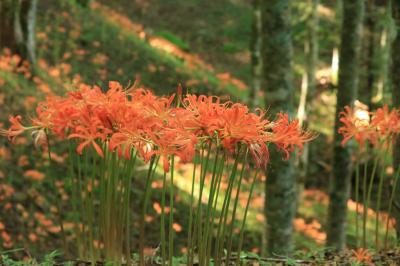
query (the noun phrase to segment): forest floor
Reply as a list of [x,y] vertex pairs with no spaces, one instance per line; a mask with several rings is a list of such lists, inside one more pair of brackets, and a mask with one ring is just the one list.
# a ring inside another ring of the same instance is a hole
[[[383,266],[395,266],[400,265],[400,249],[397,248],[377,253],[367,250],[359,249],[355,251],[353,250],[347,250],[339,253],[328,251],[304,254],[301,258],[282,257],[267,258],[258,256],[254,254],[243,254],[240,259],[240,265],[245,266],[335,266],[339,265],[370,266],[378,265]],[[63,261],[58,260],[56,256],[49,255],[44,260],[40,261],[33,259],[26,261],[24,265],[30,265],[35,266],[40,264],[42,266],[92,266],[91,262],[77,260]],[[147,266],[161,266],[162,262],[160,257],[147,257],[145,264]],[[0,257],[0,263],[3,263],[8,266],[20,266],[19,261],[13,260],[4,255]],[[174,258],[174,266],[183,266],[187,265],[186,258]],[[234,254],[228,264],[221,264],[224,266],[237,266],[237,258]],[[96,266],[105,266],[109,264],[98,262],[97,261]],[[131,263],[132,266],[138,266],[139,264],[135,259]],[[194,262],[193,266],[198,266],[198,262]]]
[[[0,86],[5,89],[0,92],[0,127],[7,124],[7,114],[30,115],[39,101],[49,94],[60,94],[82,82],[106,87],[108,80],[117,80],[126,86],[138,79],[143,87],[151,89],[160,94],[173,94],[180,83],[194,93],[214,93],[225,99],[246,101],[248,93],[250,55],[247,46],[250,33],[244,25],[250,25],[251,15],[251,5],[229,1],[202,1],[208,11],[207,17],[197,13],[193,0],[174,0],[175,5],[155,5],[150,8],[142,1],[97,1],[88,10],[65,2],[58,7],[52,0],[41,1],[43,8],[39,8],[38,21],[38,64],[33,75],[29,67],[18,65],[16,56],[4,51],[0,59]],[[45,154],[34,148],[30,139],[21,138],[14,148],[5,140],[0,140],[0,208],[3,214],[0,218],[0,243],[5,250],[19,248],[30,251],[32,256],[44,254],[61,246],[60,229],[56,222],[57,210],[53,203],[55,195],[50,193],[51,185],[48,177],[57,179],[57,190],[62,197],[64,206],[68,206],[68,192],[64,187],[66,147],[60,147],[54,150],[52,156],[57,166],[50,169]],[[326,212],[328,201],[326,190],[329,172],[329,155],[325,151],[331,137],[327,129],[333,122],[333,104],[325,105],[324,110],[314,109],[314,116],[325,118],[311,127],[322,134],[315,155],[315,168],[312,173],[313,177],[303,194],[303,203],[299,208],[294,224],[296,249],[306,263],[317,258],[305,258],[309,251],[323,251],[326,237],[325,228]],[[246,230],[245,249],[255,254],[262,254],[265,219],[263,213],[264,187],[261,181],[252,202]],[[157,230],[153,232],[150,228],[159,228],[159,205],[161,193],[155,192],[147,219],[149,231],[147,235],[147,254],[152,254],[159,241]],[[180,218],[175,227],[177,238],[182,239],[182,245],[176,245],[177,251],[183,250],[188,221],[186,217],[188,202],[184,197],[176,199],[176,216]],[[349,201],[350,208],[348,233],[349,247],[355,247],[354,202]],[[350,251],[342,254],[322,255],[322,260],[339,261],[349,261],[354,253]],[[178,182],[191,169],[180,168],[176,186],[183,195],[190,193],[184,182]],[[331,103],[333,93],[325,91],[317,97],[316,102]],[[375,214],[371,208],[368,230],[373,233]],[[138,200],[143,194],[139,184],[134,193]],[[398,250],[383,257],[398,259]],[[137,2],[135,8],[124,8],[129,2]],[[180,12],[171,17],[171,6]],[[292,265],[293,260],[284,258],[282,262]],[[220,10],[227,10],[230,15],[225,17]],[[22,252],[17,252],[20,259],[27,256]],[[64,227],[71,231],[71,224],[67,222]],[[256,259],[248,257],[249,263]],[[159,185],[154,183],[156,191]],[[244,209],[239,206],[239,213]],[[390,240],[395,241],[392,234]]]

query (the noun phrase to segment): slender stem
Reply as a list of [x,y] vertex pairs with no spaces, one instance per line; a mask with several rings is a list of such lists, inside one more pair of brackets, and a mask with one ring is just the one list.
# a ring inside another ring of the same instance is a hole
[[202,241],[202,246],[200,250],[199,251],[201,255],[201,264],[206,264],[206,256],[208,240],[210,228],[210,222],[209,222],[212,210],[216,184],[217,166],[218,166],[220,149],[217,146],[217,151],[214,160],[213,168],[212,172],[211,181],[209,192],[207,208],[206,215],[205,224],[204,222],[205,228]]
[[193,217],[193,213],[194,205],[193,207],[194,199],[194,192],[195,182],[197,163],[196,159],[195,157],[194,161],[192,179],[192,184],[190,200],[189,222],[188,242],[188,244],[187,264],[190,266],[192,266],[191,260],[192,248],[193,243],[192,242],[192,235]]
[[69,154],[68,158],[69,160],[69,170],[71,186],[71,199],[74,219],[74,223],[75,223],[74,229],[76,236],[77,240],[78,258],[82,258],[83,256],[83,252],[82,248],[83,246],[82,241],[82,237],[81,232],[78,226],[77,226],[79,222],[78,203],[77,204],[78,199],[77,195],[78,191],[77,186],[78,183],[75,177],[74,168],[75,164],[75,154],[72,147],[72,144],[71,139],[68,143],[68,148]]
[[[56,193],[56,202],[58,211],[57,212],[58,215],[57,216],[58,222],[60,226],[63,243],[64,251],[66,252],[69,250],[68,249],[65,232],[62,220],[61,209],[61,204],[60,197],[57,195],[59,194],[56,186],[55,181],[53,177],[49,177],[52,181],[52,186]],[[49,170],[52,166],[53,162],[51,154],[51,149],[49,135],[47,131],[45,131],[46,138],[47,142],[47,147],[49,163]]]
[[[225,153],[223,158],[222,158],[220,166],[218,171],[216,195],[213,204],[213,210],[211,220],[210,222],[213,228],[214,228],[215,224],[215,220],[217,215],[217,207],[219,196],[220,187],[225,166]],[[207,266],[209,265],[210,261],[211,253],[211,249],[212,231],[210,231],[210,235],[208,241],[207,262]]]
[[356,235],[356,247],[358,247],[359,235],[359,191],[360,173],[359,166],[360,168],[359,161],[359,156],[356,160],[356,178],[355,183],[356,181],[355,188],[355,198],[356,208],[355,217]]
[[400,166],[399,166],[394,177],[393,185],[391,193],[390,202],[389,200],[388,214],[386,224],[385,241],[385,249],[387,249],[387,244],[389,227],[389,223],[392,209],[394,198],[396,191],[397,183],[399,178],[400,172]]
[[[362,226],[363,233],[363,240],[362,238],[363,243],[363,247],[366,248],[366,223],[367,213],[365,207],[366,207],[367,197],[368,183],[367,179],[368,163],[368,159],[366,159],[364,163],[363,180],[363,228]],[[367,155],[367,152],[366,153]]]
[[135,167],[137,156],[137,151],[132,150],[131,153],[131,157],[132,158],[133,155],[133,160],[131,159],[130,161],[130,168],[128,168],[128,172],[126,177],[128,185],[127,186],[126,198],[125,202],[126,224],[126,234],[125,238],[126,242],[126,253],[127,265],[131,265],[130,240],[130,229],[131,219],[130,204],[132,185],[132,180],[131,180]]
[[198,203],[195,221],[195,230],[197,230],[197,246],[200,254],[201,250],[202,244],[202,228],[203,224],[202,219],[202,199],[205,181],[205,179],[208,167],[211,150],[212,142],[211,144],[211,140],[208,146],[207,153],[202,159],[201,166],[200,183],[200,187]]
[[226,192],[225,193],[224,201],[223,204],[220,218],[217,233],[216,250],[216,265],[219,265],[221,256],[222,256],[225,238],[226,227],[229,210],[230,202],[231,198],[231,194],[233,187],[236,175],[236,173],[240,156],[240,152],[239,150],[236,156],[235,161],[232,167],[228,183],[228,187]]
[[145,192],[144,201],[140,223],[140,228],[139,249],[139,260],[140,266],[145,266],[144,255],[144,241],[145,219],[148,202],[150,198],[151,193],[151,189],[152,177],[159,160],[159,156],[155,157],[153,156],[150,161],[147,178]]
[[379,158],[377,156],[374,161],[373,170],[372,169],[371,177],[368,189],[366,201],[364,204],[364,211],[363,216],[364,214],[363,221],[363,246],[365,249],[367,245],[366,240],[366,231],[367,217],[369,206],[370,201],[371,197],[372,189],[374,181]]
[[257,169],[254,175],[251,186],[248,199],[247,200],[246,206],[242,223],[240,231],[239,242],[239,246],[237,254],[237,258],[236,265],[240,265],[240,256],[242,249],[244,233],[244,228],[246,223],[247,215],[254,188],[259,170]]
[[[91,178],[89,179],[89,173],[87,173],[87,178],[88,182],[86,187],[85,190],[87,192],[88,202],[87,210],[88,220],[88,230],[89,238],[90,246],[89,244],[92,262],[96,262],[96,257],[95,250],[93,245],[94,241],[94,235],[93,210],[93,204],[94,182],[95,178],[94,178],[96,166],[95,156],[94,156],[91,148],[90,148],[86,151],[88,158],[89,161],[91,156],[92,158],[92,170],[90,174]],[[89,168],[89,163],[87,162],[88,163],[87,167]],[[90,185],[90,190],[89,188]]]
[[169,265],[173,265],[173,256],[174,244],[173,240],[174,234],[173,227],[173,223],[174,203],[174,156],[173,154],[171,158],[170,177],[170,206],[169,225]]
[[242,167],[239,178],[238,183],[236,195],[233,209],[232,216],[232,220],[229,234],[228,239],[227,253],[227,257],[226,261],[230,261],[231,252],[232,246],[232,239],[235,221],[236,219],[236,212],[239,199],[239,197],[241,186],[244,170],[245,170],[247,162],[248,150],[246,150],[245,155],[242,161]]
[[[366,230],[367,232],[367,219],[369,204],[371,196],[373,184],[374,182],[376,170],[378,162],[378,158],[377,156],[374,160],[373,167],[370,180],[366,197],[366,200],[364,201],[363,220],[363,248],[367,248]],[[367,177],[367,164],[366,162],[364,169],[364,189],[366,189]]]
[[[385,168],[383,164],[382,166],[381,173],[379,177],[378,194],[377,202],[376,207],[376,212],[375,231],[375,238],[376,250],[379,250],[379,215],[381,203],[382,193],[383,183],[385,175]],[[384,153],[381,155],[383,159]]]
[[160,230],[161,234],[161,247],[162,261],[162,265],[164,266],[166,261],[166,245],[165,226],[165,208],[166,188],[166,177],[167,173],[165,171],[163,174],[163,185],[161,207],[161,226]]

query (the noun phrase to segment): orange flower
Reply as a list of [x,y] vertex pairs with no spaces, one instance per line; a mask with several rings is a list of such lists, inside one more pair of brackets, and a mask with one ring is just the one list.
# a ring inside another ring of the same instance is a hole
[[24,172],[24,176],[36,181],[42,181],[45,177],[46,176],[42,173],[36,170],[28,170]]
[[96,128],[92,127],[86,128],[82,126],[77,126],[76,131],[77,133],[73,133],[68,136],[69,139],[74,138],[79,138],[83,140],[78,146],[76,150],[81,156],[82,153],[84,148],[89,145],[92,145],[93,147],[96,151],[101,157],[104,157],[104,154],[102,148],[97,144],[96,139],[104,139],[103,134],[98,132]]
[[369,121],[369,117],[363,117],[359,115],[348,106],[345,107],[345,111],[341,113],[340,121],[345,125],[339,128],[339,133],[344,136],[342,143],[343,145],[351,139],[354,138],[359,144],[362,149],[367,141],[376,146],[378,146],[390,144],[390,141],[395,139],[395,138],[400,132],[400,111],[396,109],[389,110],[388,106],[386,104],[383,108],[379,108],[374,112],[369,113],[372,118],[370,123]]
[[273,143],[277,146],[279,150],[283,151],[285,155],[285,159],[289,159],[289,154],[294,151],[296,146],[301,152],[305,143],[315,138],[315,137],[311,132],[307,132],[303,131],[299,125],[299,121],[296,119],[290,122],[287,114],[279,113],[277,119],[273,123],[272,129],[273,135],[272,140],[273,138]]
[[396,109],[392,109],[390,112],[387,105],[384,105],[383,108],[378,108],[372,115],[371,126],[375,128],[380,138],[389,138],[394,136],[395,135],[400,133],[400,111]]
[[3,136],[7,136],[10,141],[14,142],[15,138],[23,133],[28,130],[32,128],[33,127],[26,127],[21,124],[22,117],[19,115],[15,116],[11,116],[10,115],[9,120],[11,124],[10,128],[8,130],[0,129],[0,135]]
[[353,257],[357,262],[364,263],[372,263],[372,257],[370,253],[367,249],[359,248],[356,250],[352,250],[353,256]]
[[188,162],[192,160],[199,143],[206,143],[212,141],[227,151],[233,153],[237,152],[238,147],[246,146],[253,158],[257,167],[265,167],[269,159],[268,144],[273,143],[285,153],[285,159],[297,147],[301,149],[304,143],[312,139],[311,134],[302,130],[296,120],[290,122],[287,115],[278,114],[278,119],[272,123],[265,118],[265,112],[251,113],[247,106],[239,103],[223,102],[218,97],[201,95],[197,96],[189,94],[182,96],[182,87],[178,87],[178,97],[158,97],[149,91],[134,86],[126,90],[117,82],[110,82],[108,92],[103,92],[101,88],[82,85],[76,90],[68,93],[65,97],[52,96],[40,103],[36,109],[36,117],[32,119],[33,127],[25,127],[20,123],[21,117],[10,118],[12,125],[9,130],[1,131],[2,135],[6,135],[11,139],[27,130],[34,129],[35,144],[42,144],[46,143],[45,133],[52,133],[62,139],[78,139],[76,150],[80,155],[88,147],[93,146],[98,155],[104,157],[102,146],[107,147],[111,151],[116,151],[118,155],[128,158],[135,152],[146,162],[154,155],[161,156],[165,171],[169,171],[169,161],[172,156],[177,156],[183,162]]
[[364,119],[356,116],[352,108],[346,105],[345,111],[340,113],[341,117],[340,120],[344,125],[339,128],[338,132],[344,136],[344,138],[341,143],[344,145],[351,139],[354,138],[359,144],[361,148],[365,145],[366,141],[370,139],[372,131],[368,120]]

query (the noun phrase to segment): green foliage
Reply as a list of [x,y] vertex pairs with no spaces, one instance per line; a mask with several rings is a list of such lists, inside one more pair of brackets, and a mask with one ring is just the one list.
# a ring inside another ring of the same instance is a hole
[[224,43],[223,47],[223,51],[226,53],[236,53],[240,51],[240,49],[237,45],[237,44],[230,42],[226,43]]
[[[33,258],[29,258],[28,260],[24,261],[15,260],[11,258],[10,258],[9,254],[15,252],[19,251],[24,249],[14,249],[16,250],[12,250],[5,252],[1,253],[0,258],[0,263],[1,265],[14,266],[53,266],[56,262],[56,258],[60,255],[59,251],[55,250],[50,253],[45,255],[42,261],[37,261],[37,260]],[[63,264],[69,266],[73,265],[72,262],[67,262]]]
[[181,49],[185,51],[189,51],[190,49],[190,45],[179,37],[171,32],[167,31],[159,31],[154,34],[157,36],[159,36],[164,38],[180,48]]

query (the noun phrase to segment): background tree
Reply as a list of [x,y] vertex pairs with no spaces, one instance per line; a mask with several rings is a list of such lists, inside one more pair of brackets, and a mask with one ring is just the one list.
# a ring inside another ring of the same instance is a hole
[[[395,38],[392,44],[392,93],[393,103],[394,107],[400,107],[400,5],[399,1],[393,1],[393,17],[396,25],[397,33]],[[395,193],[395,210],[394,214],[396,219],[396,231],[398,239],[400,238],[400,188],[397,183],[397,193]],[[393,166],[396,171],[400,166],[400,139],[398,139],[393,150]]]
[[[262,2],[261,7],[262,11],[263,43],[263,53],[266,105],[269,110],[272,114],[284,111],[293,114],[293,102],[292,69],[291,65],[292,59],[292,44],[290,22],[290,0],[267,0]],[[295,213],[296,201],[295,177],[292,159],[285,161],[281,160],[282,156],[277,150],[271,150],[271,162],[266,174],[266,197],[265,210],[267,218],[267,252],[270,254],[284,254],[289,253],[292,249],[292,234],[293,228],[292,224]]]
[[338,134],[338,128],[340,127],[339,114],[346,105],[351,105],[356,98],[358,83],[359,55],[360,53],[363,15],[364,11],[364,0],[356,0],[352,1],[343,1],[343,21],[342,25],[339,68],[339,74],[334,136],[334,149],[331,181],[329,194],[330,198],[328,213],[327,230],[327,246],[332,246],[339,250],[344,249],[346,241],[347,202],[349,197],[352,171],[351,162],[351,150],[349,145],[343,147],[341,144],[342,137]]
[[261,34],[262,32],[262,25],[260,5],[261,1],[259,0],[253,0],[253,16],[251,38],[250,42],[251,60],[252,79],[251,83],[250,92],[249,103],[251,107],[255,107],[259,106],[260,102],[259,92],[260,92],[262,80],[262,54],[261,56],[262,40]]
[[14,12],[15,6],[11,0],[3,0],[5,1],[0,1],[0,47],[2,48],[6,47],[13,48],[15,49],[16,45],[15,35],[14,31],[13,22]]
[[36,64],[36,35],[35,31],[36,23],[36,17],[38,0],[18,0],[12,1],[8,0],[0,1],[0,48],[8,47],[11,51],[20,55],[22,59],[29,60],[32,64]]
[[[307,5],[308,15],[306,23],[307,27],[306,31],[305,52],[305,70],[303,74],[301,89],[300,100],[298,110],[298,116],[301,126],[307,124],[308,114],[310,105],[315,95],[316,89],[316,69],[318,61],[318,15],[317,11],[319,0],[308,0]],[[298,190],[298,198],[299,204],[302,200],[302,194],[306,181],[307,176],[309,171],[308,171],[310,155],[310,144],[306,144],[303,153],[298,159]]]
[[377,17],[376,15],[378,6],[375,4],[375,0],[368,0],[366,6],[365,24],[363,48],[363,59],[365,66],[365,72],[363,76],[363,83],[360,87],[360,100],[369,107],[370,111],[372,109],[371,107],[376,75],[378,70],[377,62],[375,54],[376,49],[378,44],[376,36],[377,22]]

